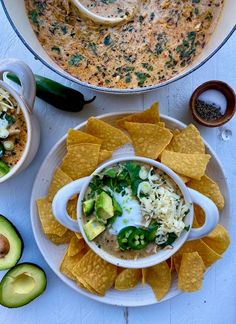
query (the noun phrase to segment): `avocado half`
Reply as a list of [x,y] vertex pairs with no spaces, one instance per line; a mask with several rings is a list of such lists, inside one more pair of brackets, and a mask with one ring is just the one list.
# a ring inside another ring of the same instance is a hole
[[46,288],[47,283],[46,274],[42,268],[32,263],[22,263],[17,265],[7,272],[3,278],[0,284],[0,304],[6,307],[11,308],[15,308],[23,306],[29,303],[43,293]]
[[23,241],[20,234],[13,224],[5,217],[2,215],[0,215],[0,270],[3,270],[8,269],[16,265],[19,260],[21,257],[23,250]]

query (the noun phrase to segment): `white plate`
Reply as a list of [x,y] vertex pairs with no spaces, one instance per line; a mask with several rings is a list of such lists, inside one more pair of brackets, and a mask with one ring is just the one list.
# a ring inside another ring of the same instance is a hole
[[[36,242],[43,256],[48,264],[58,277],[62,280],[69,286],[78,292],[88,297],[101,302],[114,305],[125,306],[143,306],[158,303],[152,291],[147,284],[143,289],[139,284],[136,288],[126,292],[122,292],[112,289],[107,292],[106,296],[102,297],[94,295],[86,291],[81,288],[59,271],[59,266],[67,245],[63,245],[57,246],[46,239],[41,227],[36,206],[35,201],[43,196],[47,195],[47,190],[53,174],[56,167],[59,166],[66,152],[66,134],[52,149],[44,161],[38,173],[33,186],[31,201],[31,218],[32,226]],[[220,222],[228,229],[230,219],[229,208],[230,204],[229,199],[229,190],[221,162],[218,159],[215,153],[207,143],[205,143],[207,151],[212,157],[207,169],[207,174],[213,178],[218,183],[225,198],[225,207],[220,216]],[[162,115],[161,118],[166,124],[166,126],[172,129],[177,128],[182,129],[187,126],[175,119]],[[124,115],[132,113],[132,112],[123,113],[113,113],[100,116],[99,118],[111,123],[112,124],[118,118],[124,117]],[[161,302],[177,296],[182,292],[177,289],[177,281],[174,277],[171,289]],[[130,147],[124,149],[118,150],[115,154],[127,153]],[[76,129],[83,129],[87,122],[77,125]]]

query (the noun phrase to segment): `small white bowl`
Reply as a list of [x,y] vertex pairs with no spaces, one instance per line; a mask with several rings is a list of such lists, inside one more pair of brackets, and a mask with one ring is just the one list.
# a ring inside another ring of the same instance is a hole
[[[88,245],[94,252],[106,261],[121,267],[130,268],[145,268],[165,261],[178,251],[185,241],[198,239],[205,236],[215,228],[219,220],[219,213],[217,207],[210,199],[196,191],[186,187],[184,183],[177,174],[163,164],[151,159],[135,156],[129,156],[108,161],[100,166],[89,176],[75,181],[67,185],[60,189],[54,198],[52,206],[54,216],[64,226],[75,232],[80,232]],[[181,235],[173,244],[173,248],[160,250],[156,254],[134,260],[126,260],[113,256],[97,246],[93,241],[89,241],[86,236],[83,229],[82,210],[82,203],[89,184],[94,176],[99,173],[105,168],[124,161],[136,161],[151,165],[163,171],[171,177],[173,181],[177,184],[183,195],[186,202],[190,204],[190,212],[185,218],[185,224],[191,228],[189,231],[184,231]],[[192,228],[193,218],[194,214],[193,203],[201,206],[204,211],[206,216],[204,225],[199,228]],[[66,209],[68,200],[76,194],[80,194],[77,205],[77,220],[72,220],[68,214]]]
[[[38,150],[40,139],[40,130],[39,125],[33,113],[33,108],[35,100],[36,88],[35,79],[33,74],[30,68],[23,62],[18,60],[12,59],[8,59],[0,62],[0,86],[10,93],[14,98],[17,102],[23,113],[26,122],[27,130],[27,141],[22,155],[20,159],[12,169],[4,176],[0,178],[0,184],[8,180],[18,174],[26,168],[31,162],[36,154]],[[21,92],[20,94],[11,87],[5,82],[3,80],[3,76],[5,72],[11,72],[15,74],[19,79],[21,83]]]

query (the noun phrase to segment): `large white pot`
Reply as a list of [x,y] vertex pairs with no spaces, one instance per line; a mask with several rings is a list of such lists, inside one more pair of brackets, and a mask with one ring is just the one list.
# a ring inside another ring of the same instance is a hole
[[101,92],[118,93],[126,94],[146,92],[153,89],[157,89],[177,80],[189,74],[202,65],[219,50],[232,34],[236,27],[236,0],[225,0],[224,8],[218,24],[208,44],[200,56],[195,61],[195,63],[179,74],[175,77],[167,81],[160,84],[143,88],[131,89],[113,89],[91,85],[85,82],[80,81],[60,68],[48,55],[44,50],[40,44],[32,29],[25,10],[24,0],[1,0],[6,15],[15,31],[27,48],[40,60],[48,67],[69,80]]

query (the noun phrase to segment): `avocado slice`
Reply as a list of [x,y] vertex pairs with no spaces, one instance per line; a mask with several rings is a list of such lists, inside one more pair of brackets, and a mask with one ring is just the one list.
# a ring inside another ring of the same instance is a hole
[[84,200],[82,204],[83,208],[83,211],[86,216],[87,216],[91,215],[94,209],[95,201],[94,199],[89,199],[85,201]]
[[36,265],[32,263],[22,263],[17,265],[7,272],[3,278],[0,284],[0,304],[6,307],[10,308],[14,308],[23,306],[27,304],[37,297],[42,294],[46,287],[47,282],[46,275],[43,269]]
[[114,211],[114,216],[121,216],[123,212],[122,208],[121,207],[114,197],[113,196],[112,200]]
[[22,254],[23,250],[23,241],[20,234],[15,227],[7,218],[2,215],[0,215],[0,270],[3,270],[8,269],[16,265],[20,258]]
[[106,220],[114,216],[114,210],[112,202],[112,198],[105,192],[104,191],[98,195],[95,203],[96,215],[96,216],[99,222],[100,221],[106,223]]
[[105,230],[105,226],[97,221],[96,219],[91,219],[90,221],[85,224],[84,224],[83,228],[86,235],[89,241],[91,241]]

